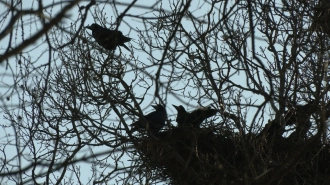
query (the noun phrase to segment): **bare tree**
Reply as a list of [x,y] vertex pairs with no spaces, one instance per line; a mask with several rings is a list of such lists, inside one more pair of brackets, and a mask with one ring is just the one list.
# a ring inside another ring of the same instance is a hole
[[[1,109],[5,121],[1,124],[4,135],[1,139],[1,158],[0,183],[33,184],[253,184],[328,184],[330,160],[327,121],[330,115],[328,68],[329,56],[328,52],[329,29],[327,21],[330,7],[326,1],[304,1],[300,0],[274,1],[155,1],[147,5],[134,1],[130,3],[123,1],[57,1],[47,5],[45,1],[32,1],[33,5],[27,5],[20,1],[0,1],[6,10],[1,21],[1,47],[0,62],[4,64],[2,76]],[[121,31],[124,35],[133,39],[128,45],[129,51],[118,47],[114,50],[107,50],[96,42],[91,32],[84,27],[93,23],[112,30]],[[181,122],[181,127],[176,124],[177,111],[172,105],[182,105],[192,116],[194,108],[211,106],[216,115],[208,118],[197,127]],[[152,104],[163,104],[167,110],[166,126],[158,133],[151,133],[148,122],[143,116],[153,111]],[[146,123],[146,128],[133,133],[130,124],[139,119]]]

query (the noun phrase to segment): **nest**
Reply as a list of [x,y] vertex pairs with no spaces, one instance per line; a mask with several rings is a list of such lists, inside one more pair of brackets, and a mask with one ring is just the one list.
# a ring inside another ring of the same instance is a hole
[[322,145],[320,141],[308,148],[306,142],[294,140],[291,137],[285,138],[280,135],[250,134],[244,136],[233,132],[219,133],[215,132],[210,129],[199,129],[188,127],[186,128],[173,128],[160,133],[156,136],[144,136],[136,147],[143,156],[144,164],[156,171],[161,179],[167,179],[173,184],[270,184],[327,184],[330,180],[330,145]]

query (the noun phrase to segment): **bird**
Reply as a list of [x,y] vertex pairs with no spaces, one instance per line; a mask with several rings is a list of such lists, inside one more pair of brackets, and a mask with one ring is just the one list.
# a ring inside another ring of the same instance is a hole
[[96,42],[103,47],[108,50],[115,50],[117,46],[122,46],[129,51],[129,48],[123,43],[128,42],[132,39],[123,35],[121,31],[113,30],[108,29],[101,26],[95,23],[91,24],[93,25],[87,26],[85,28],[92,30],[92,35]]
[[302,105],[298,105],[284,112],[284,116],[286,124],[287,125],[293,125],[293,124],[297,125],[301,123],[303,124],[309,122],[310,117],[313,112],[315,112],[315,107],[313,106],[314,102],[314,100],[312,100],[307,103],[308,104]]
[[317,109],[314,104],[315,100],[311,100],[304,105],[297,105],[286,111],[285,110],[284,116],[286,125],[296,125],[296,130],[290,134],[289,139],[293,139],[295,141],[303,141],[307,139],[307,134],[310,129],[312,125],[310,119],[311,115],[317,111]]
[[178,113],[177,114],[176,122],[178,123],[178,127],[182,127],[191,125],[195,127],[199,128],[202,122],[206,119],[210,117],[215,115],[218,111],[215,109],[211,109],[211,107],[202,107],[195,110],[189,113],[188,113],[182,105],[178,106],[174,105],[171,106],[174,106]]
[[[156,104],[158,105],[152,105],[152,107],[156,110],[144,116],[144,119],[143,118],[139,118],[138,121],[135,122],[130,125],[133,127],[131,131],[133,132],[142,129],[149,129],[149,131],[155,135],[159,133],[159,132],[165,124],[166,118],[167,120],[167,115],[165,107],[160,104]],[[144,120],[147,120],[146,121],[148,125],[147,126]]]

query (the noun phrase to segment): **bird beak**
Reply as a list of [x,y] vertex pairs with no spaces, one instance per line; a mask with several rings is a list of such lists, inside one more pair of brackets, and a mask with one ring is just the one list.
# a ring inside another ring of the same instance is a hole
[[86,26],[85,28],[92,30],[91,26]]
[[157,109],[159,107],[156,105],[150,105],[155,109]]
[[179,110],[179,107],[175,105],[172,104],[173,108],[174,106],[176,110]]

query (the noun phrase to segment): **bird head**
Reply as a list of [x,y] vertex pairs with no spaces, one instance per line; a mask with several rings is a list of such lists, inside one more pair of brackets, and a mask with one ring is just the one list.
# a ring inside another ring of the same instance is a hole
[[101,27],[101,26],[95,23],[94,23],[89,26],[84,27],[91,30],[92,30],[92,31],[100,27]]
[[152,105],[153,108],[157,111],[163,111],[166,109],[160,104],[156,104],[158,105]]
[[172,105],[178,112],[186,112],[185,108],[181,105],[180,106]]

